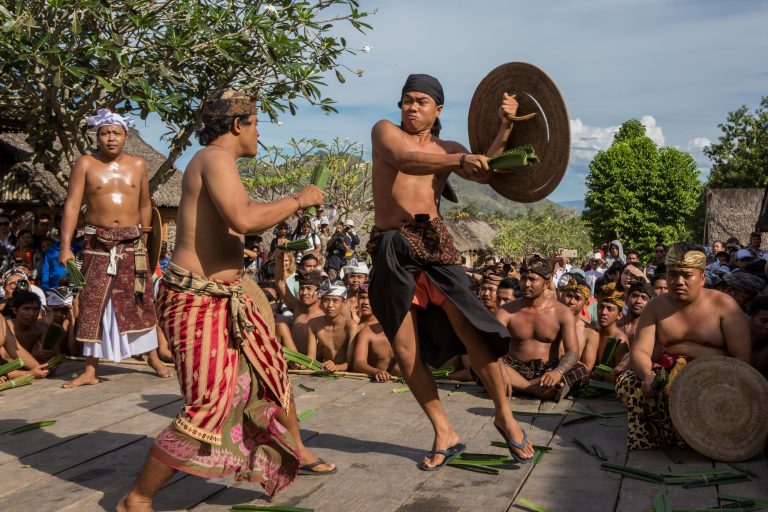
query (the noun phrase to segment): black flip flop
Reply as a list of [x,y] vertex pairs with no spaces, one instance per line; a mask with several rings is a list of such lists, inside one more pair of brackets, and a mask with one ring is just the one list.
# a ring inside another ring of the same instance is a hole
[[320,471],[312,469],[322,464],[327,464],[321,457],[315,461],[311,463],[305,465],[301,465],[298,474],[301,475],[328,475],[336,473],[338,468],[334,467],[333,469]]
[[455,458],[466,450],[466,445],[462,443],[458,443],[446,450],[433,450],[428,453],[429,459],[432,459],[436,454],[440,454],[444,456],[444,460],[439,464],[437,466],[431,467],[426,466],[424,462],[419,463],[418,468],[424,471],[436,471],[444,467]]
[[532,461],[533,457],[525,459],[516,454],[513,450],[514,447],[521,451],[525,449],[528,440],[527,433],[523,430],[523,437],[520,443],[515,442],[504,430],[494,423],[494,426],[504,439],[508,447],[511,457],[519,464],[527,464]]

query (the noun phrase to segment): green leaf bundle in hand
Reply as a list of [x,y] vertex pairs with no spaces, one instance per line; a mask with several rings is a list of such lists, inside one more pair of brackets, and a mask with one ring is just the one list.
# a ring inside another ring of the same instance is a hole
[[294,363],[299,364],[309,369],[317,371],[324,371],[322,364],[318,361],[311,358],[305,355],[292,350],[286,347],[283,347],[283,353],[286,360]]
[[[329,169],[326,165],[320,164],[315,166],[311,179],[311,184],[323,190],[327,183],[330,173]],[[316,214],[316,210],[315,206],[310,206],[304,210],[306,216],[312,217]]]
[[19,377],[15,379],[10,380],[0,384],[0,391],[3,391],[23,386],[32,384],[36,378],[30,375],[24,375],[26,376]]
[[69,274],[71,285],[77,290],[81,290],[86,285],[86,281],[84,276],[77,265],[75,260],[71,259],[66,262],[66,268]]
[[13,371],[19,370],[25,366],[25,364],[22,358],[18,358],[11,361],[1,366],[0,367],[0,376],[5,375]]

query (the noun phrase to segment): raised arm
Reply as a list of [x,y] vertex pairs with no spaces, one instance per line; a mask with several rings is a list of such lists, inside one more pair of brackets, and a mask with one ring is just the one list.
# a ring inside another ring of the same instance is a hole
[[499,109],[500,127],[496,137],[489,148],[486,153],[487,157],[492,157],[504,151],[513,128],[513,123],[512,118],[516,116],[518,105],[514,95],[510,95],[505,92],[503,95],[501,105]]
[[251,200],[247,194],[234,159],[222,152],[211,151],[206,157],[202,178],[212,202],[230,229],[239,234],[245,234],[262,231],[272,227],[299,210],[323,203],[323,192],[313,185],[308,185],[296,195],[269,203],[260,203]]
[[449,172],[455,172],[466,179],[473,175],[479,175],[487,174],[489,170],[486,156],[470,154],[460,145],[456,144],[448,154],[441,154],[431,153],[414,150],[413,145],[403,135],[402,130],[389,121],[381,120],[374,125],[371,136],[374,153],[394,168],[406,174],[417,175],[426,175],[443,174]]
[[296,314],[299,304],[297,299],[286,285],[286,281],[285,270],[283,260],[284,251],[280,249],[276,249],[273,254],[273,258],[275,262],[274,272],[275,286],[279,298],[283,300],[283,301],[290,311]]

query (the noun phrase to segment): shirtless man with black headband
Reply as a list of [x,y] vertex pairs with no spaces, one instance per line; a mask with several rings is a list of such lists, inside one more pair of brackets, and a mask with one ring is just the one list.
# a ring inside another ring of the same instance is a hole
[[[473,368],[484,382],[497,410],[494,424],[506,441],[514,459],[525,462],[533,456],[533,450],[525,434],[513,417],[505,396],[498,358],[506,352],[509,344],[509,333],[477,299],[470,290],[451,236],[446,230],[438,209],[440,195],[450,174],[454,172],[462,178],[487,184],[491,176],[487,155],[470,154],[460,143],[439,139],[440,117],[444,101],[443,89],[437,79],[428,75],[409,75],[400,95],[401,122],[399,126],[384,119],[376,123],[372,131],[375,222],[368,248],[373,257],[373,273],[369,294],[373,310],[393,348],[403,376],[433,425],[435,437],[432,449],[418,467],[424,471],[433,471],[442,467],[464,450],[459,435],[450,424],[438,396],[436,386],[427,365],[439,366],[451,357],[468,352]],[[516,115],[517,103],[513,97],[505,94],[498,109],[502,127],[487,154],[494,155],[502,150],[512,129],[512,118]]]

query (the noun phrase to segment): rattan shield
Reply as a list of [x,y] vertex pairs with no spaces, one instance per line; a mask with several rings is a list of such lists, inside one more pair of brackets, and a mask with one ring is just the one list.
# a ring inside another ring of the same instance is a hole
[[681,436],[693,449],[706,456],[719,461],[732,462],[744,461],[760,453],[765,447],[768,428],[768,381],[752,366],[734,358],[723,356],[707,356],[694,359],[683,367],[672,383],[669,396],[669,406],[672,422]]
[[161,216],[159,210],[156,208],[152,208],[152,217],[151,226],[152,230],[147,237],[147,253],[150,273],[153,273],[157,267],[161,251],[163,228]]
[[500,66],[489,73],[480,83],[475,92],[470,106],[468,120],[469,140],[472,152],[476,154],[485,154],[498,133],[500,122],[498,111],[504,92],[515,94],[519,104],[518,116],[537,113],[533,119],[516,122],[505,150],[527,144],[531,144],[540,161],[521,168],[494,174],[490,184],[493,189],[510,200],[528,203],[543,199],[555,189],[564,176],[569,160],[570,134],[568,114],[565,104],[555,84],[542,70],[528,63],[512,62]]

